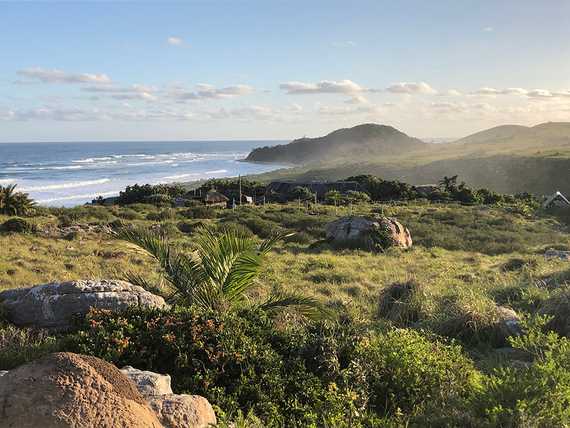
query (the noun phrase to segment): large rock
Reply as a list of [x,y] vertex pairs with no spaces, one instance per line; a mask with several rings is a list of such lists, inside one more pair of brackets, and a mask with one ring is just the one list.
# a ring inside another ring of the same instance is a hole
[[326,225],[326,236],[328,240],[339,246],[363,248],[369,250],[382,250],[388,247],[393,246],[404,248],[408,248],[412,246],[412,239],[409,230],[394,218],[384,217],[370,217],[351,216],[347,217],[343,217]]
[[173,394],[171,387],[171,377],[168,375],[164,375],[148,371],[139,370],[130,366],[127,366],[120,370],[125,375],[134,383],[139,391],[148,401],[165,428],[203,428],[216,424],[216,417],[213,408],[206,398],[197,395]]
[[149,396],[169,394],[173,394],[171,386],[171,378],[168,374],[164,375],[149,371],[145,371],[134,368],[130,366],[126,366],[121,369],[121,372],[129,378],[136,386],[140,393],[145,396]]
[[91,308],[106,309],[114,311],[121,311],[131,307],[163,308],[167,306],[164,299],[128,282],[116,280],[80,280],[67,282],[47,284],[26,288],[7,290],[0,293],[0,303],[3,307],[9,320],[19,326],[26,326],[43,328],[66,329],[70,327],[70,321],[74,315],[86,315]]
[[496,310],[498,318],[497,323],[497,329],[501,339],[504,340],[511,336],[518,336],[522,334],[522,328],[520,322],[520,318],[517,313],[513,310],[507,307],[502,306],[498,306]]
[[56,353],[14,369],[0,378],[0,427],[35,428],[61,428],[68,427],[79,428],[114,428],[118,427],[141,428],[158,428],[163,427],[154,412],[133,384],[114,366],[98,358],[69,353]]
[[151,407],[155,412],[158,418],[165,428],[204,428],[216,425],[217,421],[214,411],[212,407],[206,398],[196,395],[176,394],[157,395],[148,398]]

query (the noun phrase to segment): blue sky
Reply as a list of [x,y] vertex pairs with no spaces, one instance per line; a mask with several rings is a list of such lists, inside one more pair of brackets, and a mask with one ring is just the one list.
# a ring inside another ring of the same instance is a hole
[[59,141],[284,138],[323,134],[337,128],[365,122],[386,123],[418,137],[454,137],[503,123],[534,124],[545,121],[570,120],[570,2],[564,0],[440,1],[319,1],[217,1],[0,2],[0,141]]

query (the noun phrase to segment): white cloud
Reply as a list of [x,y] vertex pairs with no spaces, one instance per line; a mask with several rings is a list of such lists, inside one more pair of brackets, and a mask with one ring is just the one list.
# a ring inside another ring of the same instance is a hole
[[109,94],[111,98],[118,100],[136,100],[153,101],[157,100],[157,96],[153,93],[157,92],[157,89],[153,87],[141,85],[133,85],[128,87],[108,86],[88,86],[81,89],[86,92],[96,93]]
[[494,32],[494,28],[490,26],[487,26],[482,29],[483,32]]
[[378,115],[383,113],[383,108],[379,106],[370,104],[362,105],[348,107],[350,106],[319,106],[318,111],[319,114],[325,116],[333,116],[356,115]]
[[366,104],[369,102],[367,98],[361,95],[355,95],[344,102],[347,104]]
[[463,94],[462,92],[456,89],[448,89],[450,90],[441,91],[436,94],[440,96],[444,96],[455,97],[462,96]]
[[438,92],[425,82],[399,82],[394,84],[385,89],[387,92],[405,94],[434,94]]
[[[106,84],[111,83],[111,79],[105,74],[77,73],[69,73],[56,69],[45,69],[38,67],[34,68],[30,68],[19,70],[17,74],[33,81],[38,81],[44,83],[56,83],[79,84],[87,83],[96,84]],[[24,83],[29,83],[29,81],[24,81]]]
[[179,87],[171,89],[167,96],[170,98],[181,101],[190,100],[217,99],[230,98],[247,95],[254,92],[254,88],[248,85],[244,85],[242,84],[218,88],[212,85],[206,84],[199,84],[193,92]]
[[167,43],[174,46],[179,46],[183,44],[184,43],[183,39],[178,37],[172,36],[171,36],[167,38]]
[[280,88],[288,94],[354,94],[367,91],[367,90],[351,80],[344,79],[346,80],[335,81],[325,80],[314,83],[309,83],[294,81],[286,82],[280,84]]

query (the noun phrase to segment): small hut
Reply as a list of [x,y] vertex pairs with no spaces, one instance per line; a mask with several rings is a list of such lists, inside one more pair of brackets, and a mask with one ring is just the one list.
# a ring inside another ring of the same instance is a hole
[[204,204],[209,206],[213,206],[226,207],[229,201],[229,198],[213,189],[206,193],[203,199]]
[[547,197],[543,204],[543,208],[547,208],[545,209],[556,207],[561,207],[570,208],[570,201],[559,191],[558,191],[553,194]]

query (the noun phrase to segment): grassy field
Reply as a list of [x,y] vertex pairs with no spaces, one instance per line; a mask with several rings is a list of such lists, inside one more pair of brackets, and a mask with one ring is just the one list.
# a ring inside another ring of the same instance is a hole
[[[410,251],[390,250],[382,255],[355,250],[336,250],[318,242],[323,238],[326,223],[349,213],[349,209],[320,206],[307,210],[296,205],[268,205],[264,207],[244,207],[234,210],[218,210],[215,219],[185,218],[185,208],[161,210],[149,205],[141,205],[131,208],[84,207],[71,212],[77,224],[107,224],[119,219],[163,229],[179,247],[192,248],[192,232],[201,224],[237,225],[264,239],[279,228],[297,233],[271,253],[259,285],[259,294],[271,289],[296,290],[316,297],[329,305],[361,313],[367,317],[376,316],[380,291],[391,284],[412,279],[424,285],[431,295],[467,294],[491,299],[501,290],[519,283],[531,283],[560,275],[568,268],[567,263],[545,259],[543,255],[547,248],[570,249],[570,238],[565,225],[552,216],[527,217],[505,208],[410,203],[398,205],[378,205],[366,204],[353,207],[350,211],[353,215],[381,213],[397,218],[411,230],[415,245]],[[151,261],[105,232],[92,231],[74,233],[60,238],[46,237],[40,233],[28,234],[9,233],[0,235],[0,288],[4,289],[78,278],[116,278],[129,269],[148,274]],[[64,214],[31,218],[41,229],[59,222]],[[161,212],[166,219],[160,222],[145,219],[158,217]]]
[[[465,206],[458,204],[434,204],[419,202],[394,204],[366,204],[338,208],[322,205],[306,208],[296,204],[241,207],[234,210],[193,210],[186,208],[159,208],[141,203],[123,207],[81,207],[70,209],[41,209],[36,216],[25,219],[37,226],[34,233],[0,233],[0,289],[29,286],[47,282],[86,278],[123,278],[126,271],[136,271],[152,282],[158,281],[159,271],[156,263],[109,233],[122,222],[161,230],[179,250],[191,251],[199,226],[208,225],[217,228],[234,228],[263,239],[278,231],[296,232],[270,252],[250,299],[264,298],[273,292],[286,291],[312,297],[321,302],[338,327],[313,327],[292,314],[276,320],[267,334],[256,323],[243,325],[245,318],[222,318],[233,332],[229,339],[214,338],[231,360],[218,367],[207,358],[202,376],[217,378],[196,383],[179,363],[181,348],[213,338],[181,339],[173,357],[156,355],[171,346],[162,332],[129,325],[141,318],[96,321],[98,326],[107,321],[107,338],[90,327],[72,338],[73,345],[45,333],[0,326],[0,369],[9,368],[51,350],[71,349],[100,356],[118,364],[131,364],[173,374],[176,390],[202,394],[218,406],[223,423],[234,421],[239,426],[281,426],[291,408],[291,396],[285,395],[277,406],[276,390],[269,392],[266,382],[294,382],[288,388],[294,398],[310,404],[297,404],[296,426],[455,426],[469,419],[465,426],[520,426],[529,415],[544,407],[545,415],[523,426],[564,426],[570,419],[562,398],[570,386],[564,379],[570,372],[566,354],[567,343],[549,336],[524,336],[529,348],[537,341],[548,349],[548,364],[541,358],[525,372],[503,371],[507,343],[500,329],[500,306],[512,309],[523,318],[544,313],[552,317],[547,327],[563,336],[570,336],[570,263],[544,258],[545,249],[570,250],[570,236],[567,216],[544,213],[525,214],[512,207]],[[381,214],[396,217],[410,229],[415,244],[408,250],[390,249],[382,253],[333,248],[323,240],[325,225],[339,216]],[[437,395],[448,388],[447,383],[464,369],[467,377],[458,384],[470,391],[459,405],[447,397],[445,410],[431,408],[422,391],[429,385]],[[218,376],[236,361],[243,365],[252,364],[257,377],[226,385]],[[289,366],[302,357],[310,379],[324,386],[315,389],[326,398],[306,397],[307,379],[295,378]],[[394,407],[374,403],[377,389],[387,387],[398,397],[415,397],[416,404],[406,407],[405,398],[395,399]],[[111,346],[126,325],[129,329],[129,340],[143,347],[121,354]],[[396,364],[378,386],[373,381],[378,369],[370,361]],[[360,370],[367,370],[369,388],[361,393],[352,385]],[[333,348],[335,355],[329,368],[312,367],[321,358],[329,358]],[[361,339],[358,325],[381,335],[375,339]],[[246,393],[234,392],[235,385],[245,385]],[[202,346],[184,352],[201,355]],[[352,362],[343,368],[343,352]],[[226,386],[221,390],[206,386],[210,383]],[[390,355],[399,355],[396,360],[384,360]],[[155,346],[145,344],[152,335]],[[349,422],[360,413],[359,423]],[[140,354],[152,349],[152,357]],[[195,317],[190,325],[201,325]],[[431,348],[441,341],[443,348]],[[245,364],[244,354],[252,356]],[[255,394],[247,388],[260,388]]]

